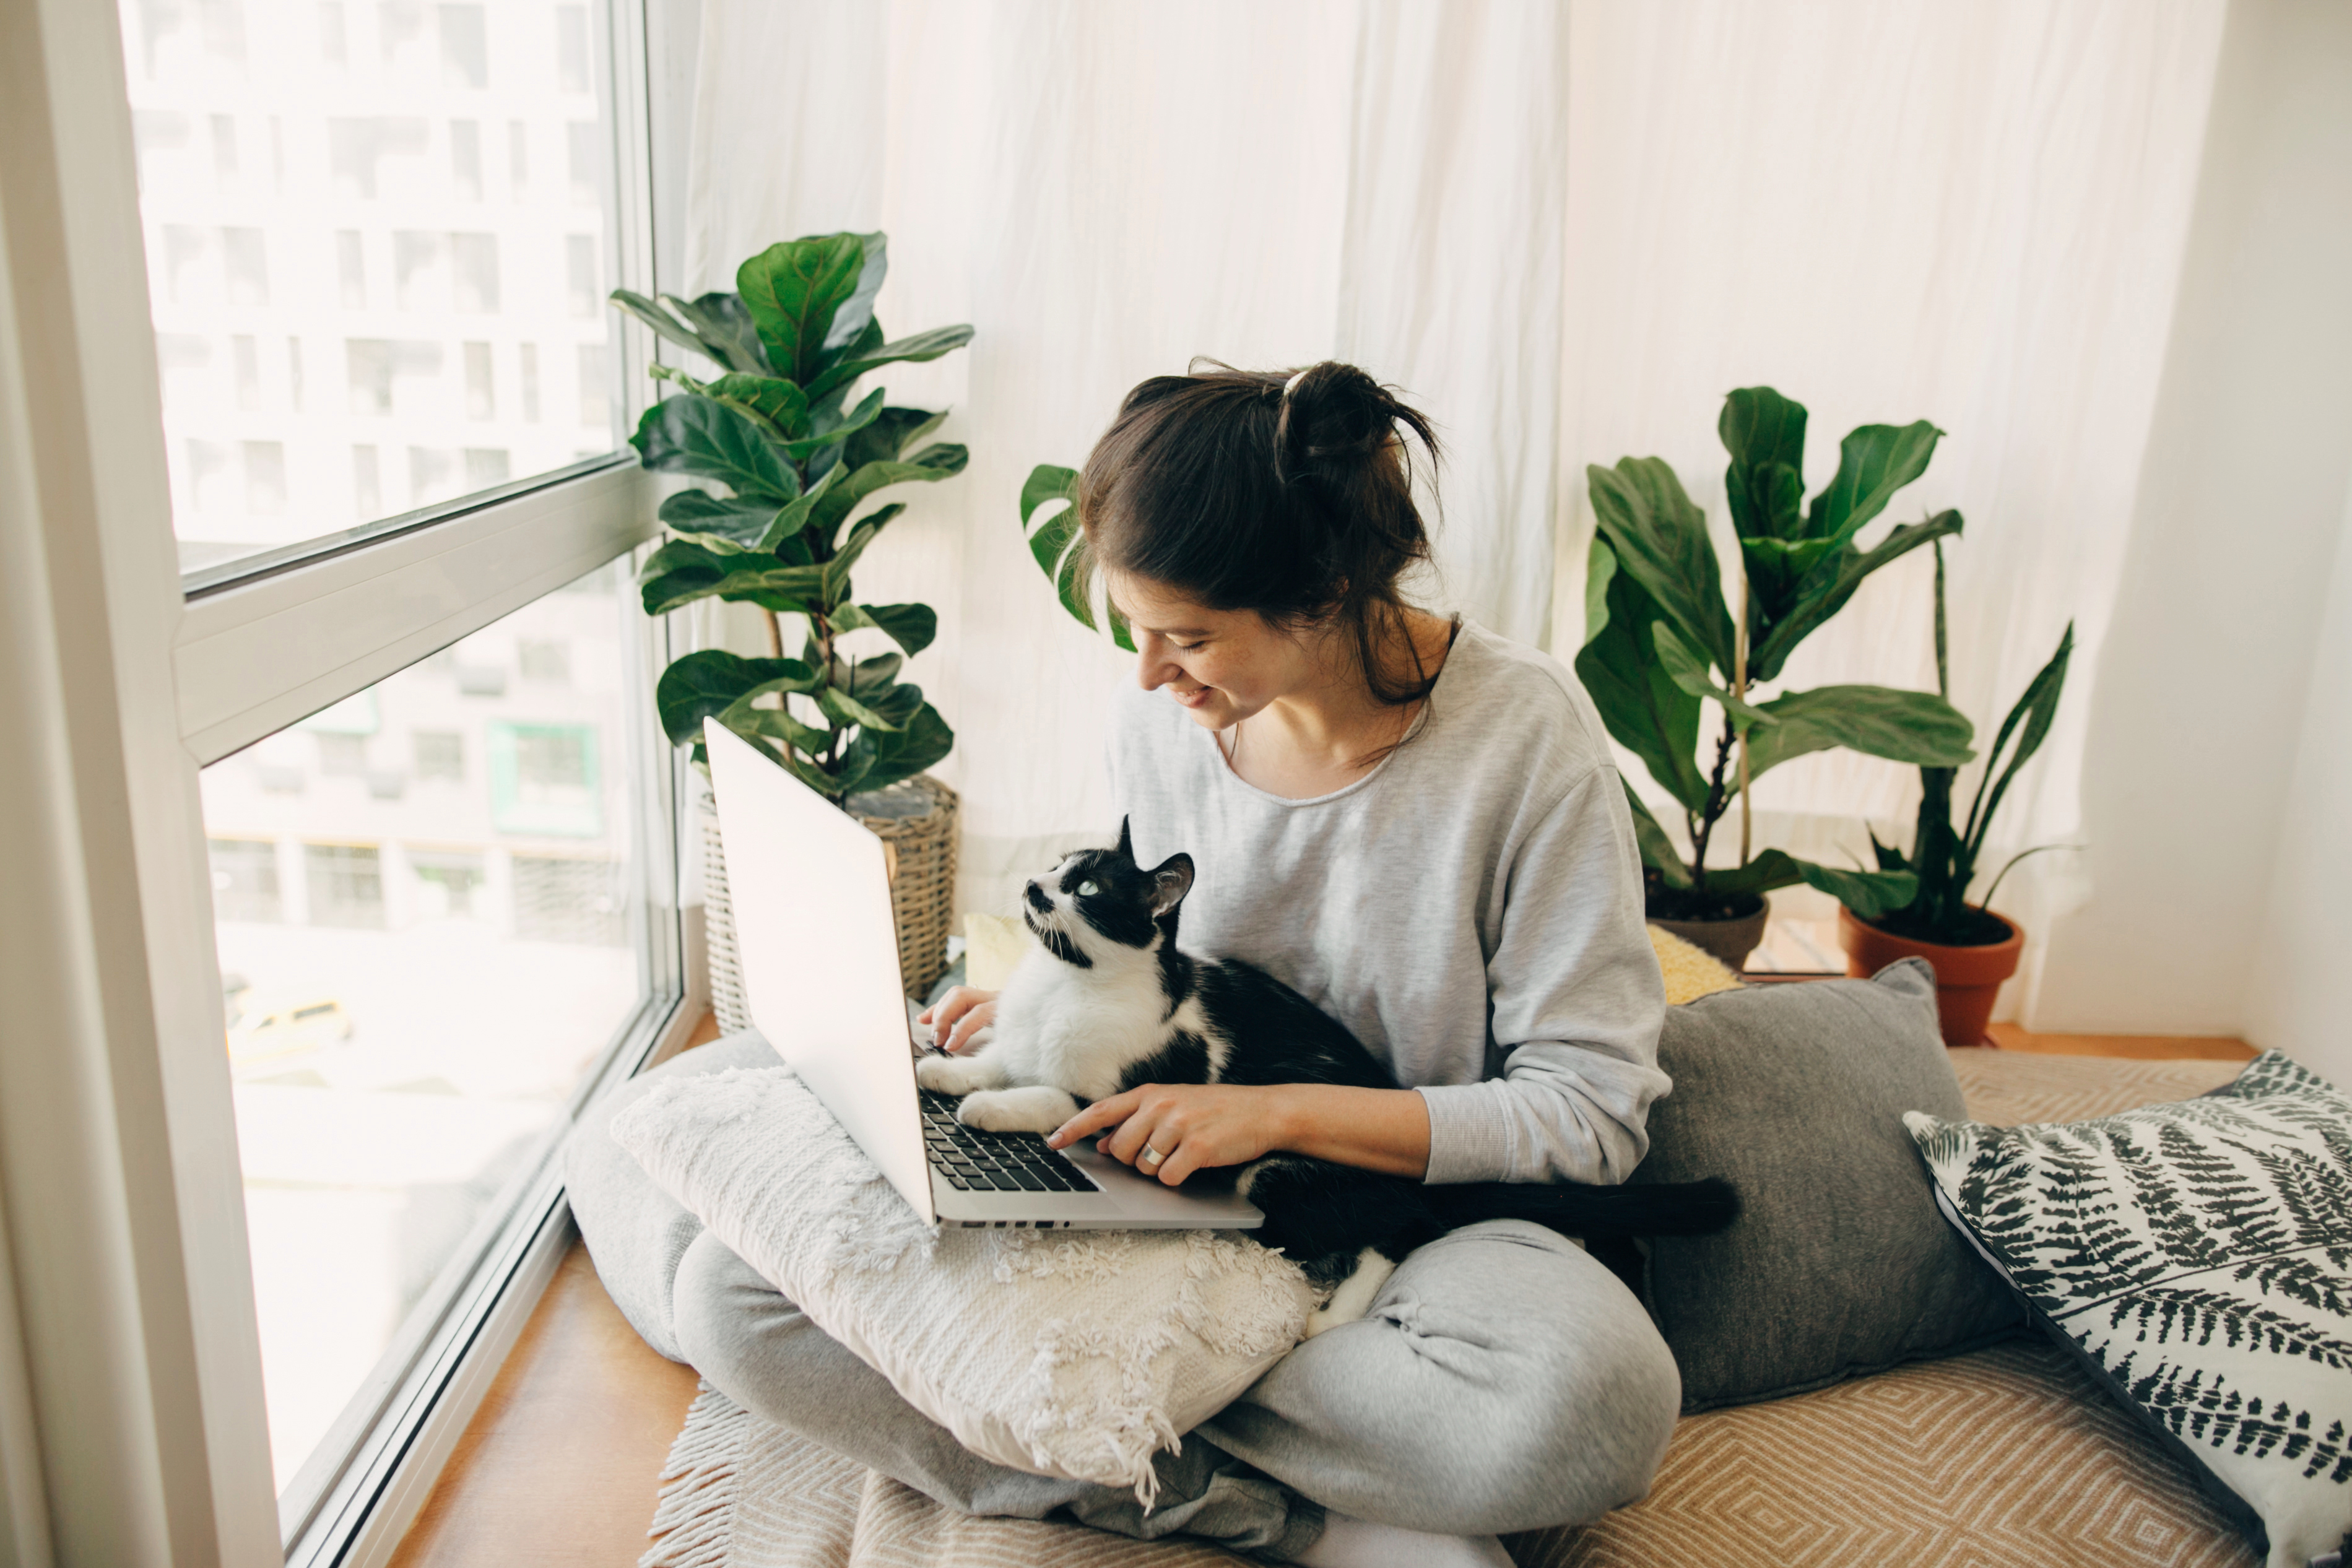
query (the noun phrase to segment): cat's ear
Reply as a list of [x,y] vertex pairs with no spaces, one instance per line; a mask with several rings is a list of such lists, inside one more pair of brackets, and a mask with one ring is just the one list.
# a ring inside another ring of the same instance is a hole
[[1117,852],[1122,858],[1133,863],[1134,856],[1131,843],[1130,826],[1131,818],[1123,815],[1122,819]]
[[1151,873],[1154,883],[1152,912],[1155,917],[1165,915],[1178,904],[1189,893],[1194,879],[1194,865],[1189,855],[1181,852],[1172,856]]

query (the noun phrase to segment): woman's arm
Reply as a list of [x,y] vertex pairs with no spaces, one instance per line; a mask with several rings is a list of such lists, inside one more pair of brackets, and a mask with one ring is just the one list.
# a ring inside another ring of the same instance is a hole
[[1413,1092],[1320,1084],[1271,1085],[1178,1084],[1146,1085],[1093,1103],[1049,1137],[1056,1149],[1115,1127],[1097,1146],[1125,1163],[1137,1166],[1148,1147],[1164,1159],[1140,1167],[1173,1186],[1196,1169],[1244,1164],[1276,1151],[1309,1155],[1356,1167],[1419,1179],[1428,1168],[1431,1123],[1423,1098]]
[[1657,1065],[1656,1049],[1665,1009],[1659,967],[1644,929],[1640,865],[1622,784],[1613,768],[1603,765],[1570,789],[1515,851],[1506,869],[1497,937],[1486,966],[1492,1040],[1502,1053],[1503,1076],[1479,1082],[1421,1085],[1433,1128],[1426,1180],[1436,1183],[1568,1180],[1610,1184],[1624,1180],[1647,1151],[1646,1108],[1671,1085]]

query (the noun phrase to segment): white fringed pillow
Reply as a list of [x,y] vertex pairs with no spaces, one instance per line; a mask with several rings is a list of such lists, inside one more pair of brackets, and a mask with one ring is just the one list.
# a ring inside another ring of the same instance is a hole
[[883,1374],[907,1400],[983,1458],[1027,1471],[1131,1489],[1147,1508],[1154,1499],[1152,1456],[1230,1402],[1301,1339],[1312,1293],[1299,1269],[1234,1232],[933,1230],[919,1218],[789,1069],[741,1070],[665,1081],[612,1119],[610,1134],[659,1184],[823,1329]]

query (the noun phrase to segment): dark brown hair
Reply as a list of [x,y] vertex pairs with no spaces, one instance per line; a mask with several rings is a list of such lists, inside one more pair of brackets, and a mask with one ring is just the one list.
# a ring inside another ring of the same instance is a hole
[[[1430,557],[1429,533],[1413,500],[1408,432],[1434,464],[1440,448],[1430,422],[1358,367],[1329,361],[1299,371],[1250,371],[1197,360],[1191,374],[1148,379],[1130,392],[1080,475],[1077,507],[1089,567],[1160,583],[1215,611],[1254,611],[1273,624],[1292,629],[1336,622],[1345,632],[1374,696],[1392,706],[1418,700],[1434,685],[1407,624],[1400,578]],[[1398,679],[1398,644],[1411,663],[1411,679]]]

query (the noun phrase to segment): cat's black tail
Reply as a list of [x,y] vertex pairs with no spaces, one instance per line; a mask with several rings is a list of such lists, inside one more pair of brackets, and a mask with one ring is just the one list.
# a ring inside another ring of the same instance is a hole
[[1738,1216],[1741,1207],[1736,1189],[1721,1177],[1709,1177],[1696,1182],[1627,1186],[1524,1183],[1488,1183],[1421,1187],[1421,1196],[1449,1229],[1492,1218],[1523,1218],[1579,1238],[1601,1238],[1705,1235],[1725,1228]]

